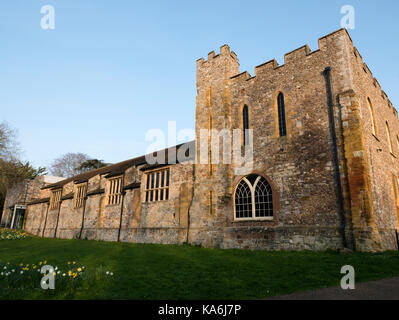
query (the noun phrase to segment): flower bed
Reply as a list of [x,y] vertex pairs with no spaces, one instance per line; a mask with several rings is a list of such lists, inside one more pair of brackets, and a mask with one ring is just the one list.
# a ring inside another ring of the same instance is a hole
[[22,230],[17,230],[0,228],[0,240],[14,240],[30,238],[31,237],[29,234]]
[[[18,298],[21,294],[42,297],[44,294],[48,296],[68,298],[79,290],[86,290],[93,286],[96,281],[109,281],[113,276],[112,272],[103,270],[101,266],[94,270],[87,271],[85,266],[80,265],[74,261],[68,261],[62,266],[53,265],[46,260],[42,260],[34,264],[28,264],[22,263],[15,265],[8,263],[0,263],[0,296],[16,297]],[[49,285],[52,283],[54,284],[54,289]],[[54,281],[48,279],[52,277]]]

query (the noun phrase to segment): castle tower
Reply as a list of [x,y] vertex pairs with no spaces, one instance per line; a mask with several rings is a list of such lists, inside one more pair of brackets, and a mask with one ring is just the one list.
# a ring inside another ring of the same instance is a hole
[[[228,135],[231,131],[231,103],[229,90],[230,78],[239,73],[239,64],[236,54],[230,51],[229,46],[225,45],[220,48],[220,54],[215,55],[213,51],[209,53],[207,62],[202,58],[197,61],[197,95],[196,118],[196,160],[193,203],[190,213],[190,224],[189,243],[201,243],[206,246],[219,247],[223,240],[223,229],[226,218],[226,205],[231,199],[231,166],[223,157],[223,134],[227,134],[225,143],[230,144]],[[219,151],[211,148],[219,142]],[[226,152],[225,156],[229,157],[230,153]]]

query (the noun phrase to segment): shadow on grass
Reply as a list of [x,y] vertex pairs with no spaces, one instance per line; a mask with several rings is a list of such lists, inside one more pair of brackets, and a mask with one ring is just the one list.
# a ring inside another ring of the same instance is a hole
[[[174,300],[215,299],[260,299],[272,296],[339,285],[341,277],[340,270],[343,265],[352,265],[355,269],[357,282],[382,279],[399,275],[399,252],[390,252],[375,254],[360,253],[348,254],[339,254],[333,251],[323,252],[276,252],[210,249],[189,246],[159,245],[151,245],[105,242],[32,238],[34,239],[9,241],[0,244],[0,263],[6,260],[15,263],[35,263],[46,258],[49,264],[63,266],[69,261],[75,260],[78,264],[85,266],[85,272],[110,271],[114,273],[113,277],[95,279],[66,294],[61,291],[45,292],[37,290],[33,293],[22,293],[16,298],[31,299],[168,299]],[[0,299],[11,298],[6,295]]]

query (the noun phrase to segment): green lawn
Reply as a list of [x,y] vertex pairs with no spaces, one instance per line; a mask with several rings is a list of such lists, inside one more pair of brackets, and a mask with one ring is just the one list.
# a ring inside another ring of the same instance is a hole
[[[0,240],[0,268],[6,265],[9,269],[22,263],[31,266],[45,260],[48,265],[56,266],[63,271],[67,271],[67,262],[76,261],[77,265],[85,267],[84,274],[92,276],[82,280],[74,279],[76,284],[65,289],[66,283],[61,274],[56,276],[55,290],[44,290],[40,288],[39,277],[30,283],[22,277],[17,281],[11,282],[0,276],[0,299],[61,299],[65,298],[72,299],[259,299],[271,296],[324,287],[339,285],[341,277],[340,270],[343,265],[351,265],[356,268],[356,282],[399,276],[399,252],[389,252],[378,254],[339,254],[335,252],[273,252],[209,249],[187,246],[159,245],[149,245],[70,240],[30,238],[18,240]],[[113,276],[105,276],[105,271],[113,272]]]

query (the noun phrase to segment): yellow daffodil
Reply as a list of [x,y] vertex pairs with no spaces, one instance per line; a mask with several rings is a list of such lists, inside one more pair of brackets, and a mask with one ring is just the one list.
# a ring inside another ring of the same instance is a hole
[[41,262],[40,260],[39,265],[42,265],[42,261]]
[[73,264],[76,264],[75,260],[74,262],[73,260]]
[[68,261],[68,265],[70,265],[72,263]]
[[48,262],[46,260],[42,263],[46,264]]
[[83,270],[80,268],[78,268],[77,271],[80,272]]
[[54,272],[53,275],[56,276],[56,272]]

